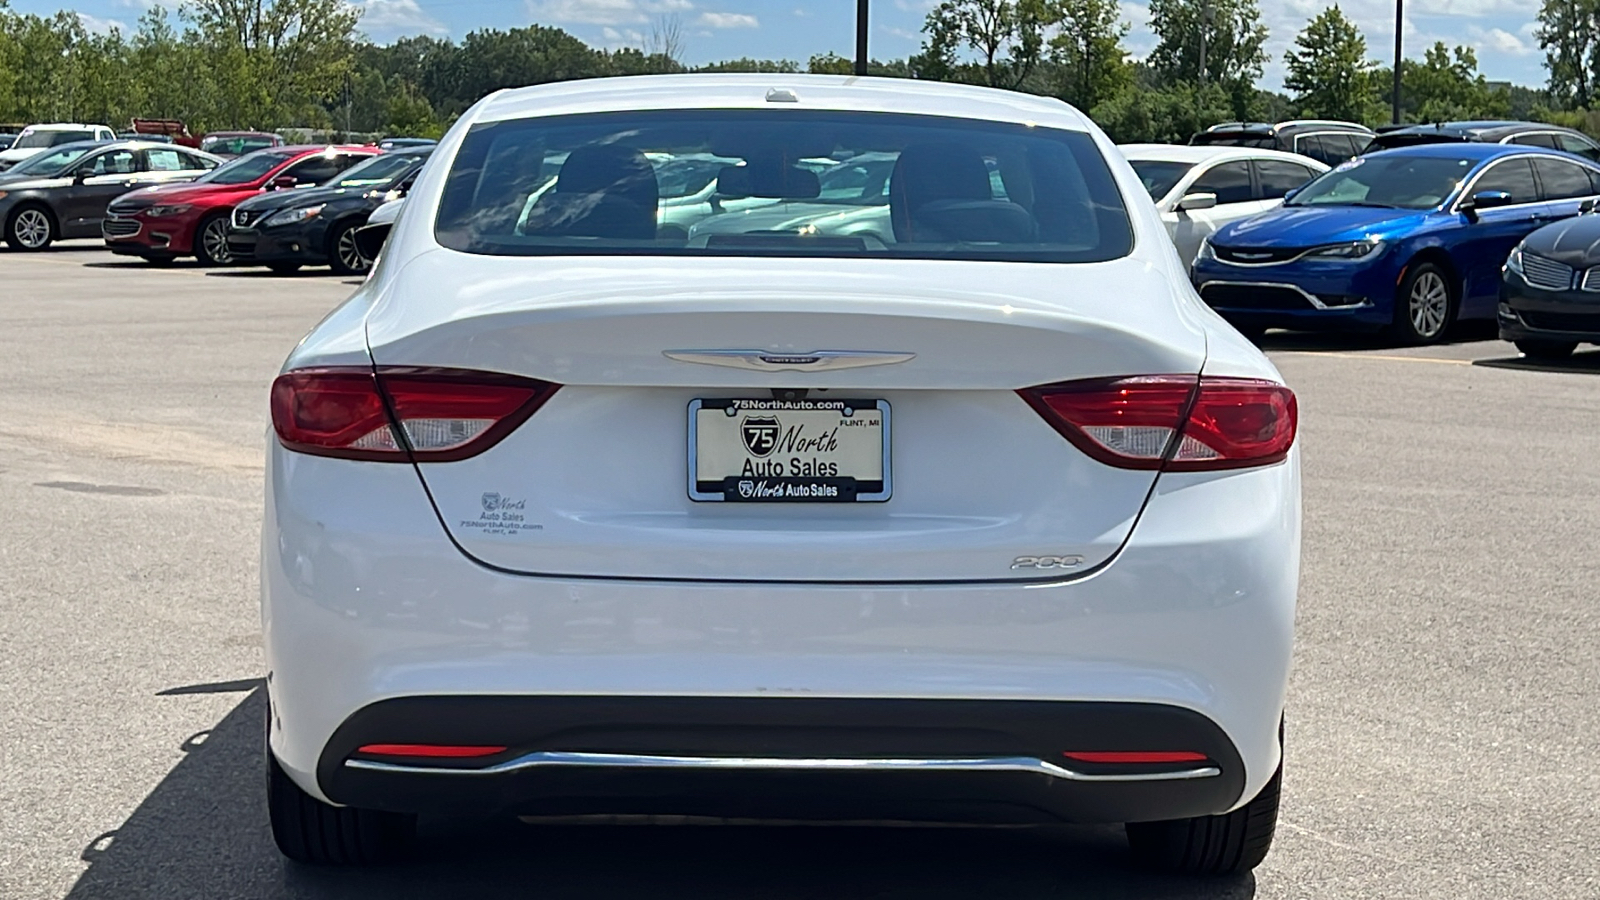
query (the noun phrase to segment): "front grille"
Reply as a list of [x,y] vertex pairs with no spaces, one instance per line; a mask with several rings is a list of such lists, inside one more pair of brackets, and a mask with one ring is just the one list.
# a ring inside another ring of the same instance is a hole
[[102,224],[103,236],[117,238],[131,237],[139,233],[141,226],[137,220],[129,218],[119,218],[111,217],[104,220]]
[[232,216],[232,226],[238,228],[248,228],[253,222],[257,220],[258,216],[255,212],[243,209],[235,209]]
[[1531,254],[1523,253],[1523,269],[1527,282],[1532,286],[1547,290],[1560,291],[1570,290],[1573,286],[1574,270],[1569,266]]
[[141,211],[150,205],[146,203],[137,201],[132,202],[117,201],[109,205],[108,210],[109,214],[115,216],[131,216]]
[[1583,277],[1581,286],[1583,291],[1600,292],[1600,266],[1586,271]]
[[236,261],[251,260],[255,259],[256,242],[252,240],[242,240],[230,236],[228,243],[230,255]]
[[1217,259],[1228,263],[1250,265],[1267,265],[1286,262],[1297,258],[1305,252],[1305,248],[1263,248],[1225,247],[1212,244],[1212,251]]
[[1519,310],[1518,312],[1525,324],[1531,328],[1550,331],[1581,332],[1600,335],[1600,312],[1592,313],[1559,313]]
[[1230,309],[1301,310],[1312,308],[1306,297],[1293,288],[1273,285],[1260,285],[1213,282],[1202,286],[1201,298],[1212,307]]

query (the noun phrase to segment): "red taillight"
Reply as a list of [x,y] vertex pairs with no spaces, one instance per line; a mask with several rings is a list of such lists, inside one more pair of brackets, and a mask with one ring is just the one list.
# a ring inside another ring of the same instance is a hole
[[1125,469],[1210,470],[1263,465],[1283,461],[1293,443],[1297,422],[1297,403],[1291,389],[1267,380],[1202,376],[1159,375],[1060,383],[1023,390],[1019,393],[1073,444],[1098,461]]
[[1209,760],[1205,754],[1191,751],[1083,751],[1081,752],[1064,752],[1064,757],[1075,761],[1102,764],[1158,764],[1192,762],[1203,762]]
[[358,747],[357,753],[372,755],[421,758],[475,758],[496,755],[507,750],[507,746],[469,745],[395,744],[369,744]]
[[[340,367],[291,371],[278,377],[272,386],[271,411],[275,429],[284,447],[309,454],[376,461],[453,461],[481,453],[523,423],[559,386],[508,375],[460,370]],[[398,422],[403,436],[392,426]]]

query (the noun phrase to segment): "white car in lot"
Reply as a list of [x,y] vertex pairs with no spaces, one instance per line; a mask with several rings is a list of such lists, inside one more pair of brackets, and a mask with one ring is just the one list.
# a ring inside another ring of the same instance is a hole
[[1329,169],[1327,165],[1305,156],[1273,150],[1227,146],[1190,146],[1155,144],[1130,144],[1117,147],[1131,164],[1158,209],[1160,218],[1186,266],[1193,263],[1204,241],[1224,225],[1280,206],[1286,194]]
[[0,151],[0,172],[7,170],[21,162],[43,151],[63,144],[87,141],[111,141],[116,139],[116,133],[108,126],[71,123],[32,124],[20,132],[10,147]]
[[[370,279],[295,348],[272,387],[262,578],[269,700],[269,808],[277,844],[292,860],[354,864],[392,857],[412,838],[417,815],[443,812],[588,813],[1125,823],[1136,860],[1191,874],[1245,871],[1265,856],[1277,817],[1283,712],[1298,577],[1300,486],[1295,397],[1266,358],[1197,299],[1134,172],[1087,118],[1057,101],[952,84],[783,74],[599,79],[496,92],[462,115],[421,175]],[[869,153],[896,158],[883,204],[893,234],[870,237],[760,227],[694,237],[660,232],[653,155],[698,153],[741,161],[717,173],[721,195],[801,202],[819,195],[817,172],[793,161]],[[561,159],[557,183],[529,206],[551,158]]]

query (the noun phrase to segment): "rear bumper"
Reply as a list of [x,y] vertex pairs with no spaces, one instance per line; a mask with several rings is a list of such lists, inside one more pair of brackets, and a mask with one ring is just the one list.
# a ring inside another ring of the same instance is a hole
[[[386,700],[360,710],[337,729],[317,766],[322,792],[338,803],[408,812],[502,811],[520,814],[655,814],[805,818],[887,818],[916,820],[1125,822],[1212,813],[1234,806],[1243,788],[1244,770],[1236,750],[1218,726],[1193,711],[1151,704],[881,699],[705,697],[418,697]],[[508,746],[504,752],[476,759],[403,759],[360,751],[363,746],[395,742]],[[1185,749],[1204,759],[1169,763],[1115,764],[1069,760],[1064,750]]]
[[[1119,821],[1224,811],[1258,792],[1279,763],[1278,731],[1288,675],[1299,556],[1299,457],[1260,470],[1162,475],[1126,547],[1096,574],[1055,584],[894,586],[628,582],[516,576],[474,564],[448,541],[412,467],[292,455],[271,442],[261,578],[274,754],[299,786],[324,799],[365,806],[430,809],[439,803],[524,811],[638,810],[628,798],[668,796],[679,811],[747,795],[798,813],[824,796],[971,799],[1015,810],[1023,793],[1037,814],[1080,821]],[[616,766],[529,766],[508,774],[466,775],[350,769],[345,762],[365,742],[506,745],[506,759],[539,752],[597,752],[663,756],[818,758],[1027,758],[1063,765],[1065,750],[1197,750],[1219,765],[1219,776],[1108,785],[1025,771],[752,771]],[[1131,704],[1133,725],[1105,726]],[[662,710],[692,710],[668,728]],[[604,734],[572,722],[616,725]]]

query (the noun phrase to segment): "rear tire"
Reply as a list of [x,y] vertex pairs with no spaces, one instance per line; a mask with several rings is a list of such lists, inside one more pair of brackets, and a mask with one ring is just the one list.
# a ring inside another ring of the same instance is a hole
[[275,842],[284,856],[296,862],[314,865],[369,865],[394,860],[413,843],[417,817],[403,814],[334,806],[323,802],[306,793],[284,773],[269,748],[266,752],[268,771],[268,802],[270,822]]
[[1240,808],[1227,814],[1156,822],[1130,823],[1125,827],[1135,863],[1144,868],[1184,875],[1233,875],[1251,871],[1264,860],[1271,846],[1278,814],[1282,771],[1281,764],[1258,796]]
[[1517,349],[1530,359],[1550,361],[1556,361],[1565,359],[1573,353],[1577,346],[1577,342],[1562,341],[1539,339],[1521,339],[1514,342]]
[[21,206],[13,211],[5,224],[5,240],[13,250],[30,251],[43,251],[57,238],[57,227],[54,217],[48,209],[35,203],[29,203]]
[[201,266],[221,266],[230,264],[232,259],[227,243],[227,234],[229,226],[229,212],[212,213],[202,219],[196,227],[193,242],[195,255]]
[[1389,333],[1396,339],[1407,344],[1426,344],[1435,343],[1443,339],[1455,319],[1458,291],[1453,279],[1445,269],[1432,262],[1412,263],[1395,296],[1394,314]]
[[282,276],[292,275],[298,272],[301,268],[303,264],[296,262],[271,262],[266,265],[274,274]]

